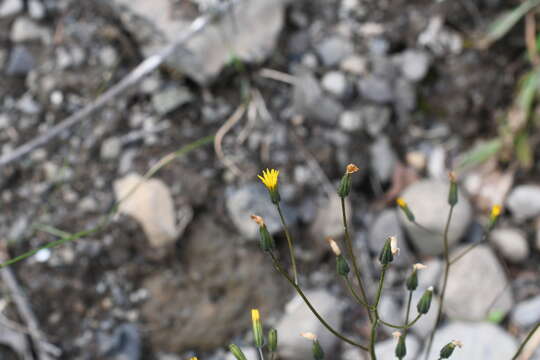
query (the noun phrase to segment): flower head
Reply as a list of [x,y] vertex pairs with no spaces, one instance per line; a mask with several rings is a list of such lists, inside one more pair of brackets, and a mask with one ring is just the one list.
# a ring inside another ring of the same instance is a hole
[[399,331],[396,331],[392,333],[392,335],[395,339],[399,339],[402,335],[403,334]]
[[461,348],[463,347],[463,343],[461,341],[457,340],[453,340],[452,343],[453,345],[458,347]]
[[496,218],[496,217],[500,216],[502,209],[501,205],[494,205],[492,208],[491,212],[491,216],[492,218]]
[[391,236],[390,239],[390,244],[392,255],[394,255],[394,256],[398,255],[400,250],[397,246],[397,242],[398,242],[396,237],[395,236]]
[[421,263],[417,263],[413,265],[413,270],[421,270],[427,268],[427,266]]
[[279,170],[273,169],[267,169],[262,171],[262,176],[258,174],[258,177],[263,183],[266,186],[269,191],[273,191],[277,188],[278,180]]
[[301,333],[300,335],[305,338],[309,340],[313,340],[311,341],[317,340],[317,336],[313,333],[309,332],[303,332],[305,333]]
[[252,309],[251,311],[252,321],[255,322],[260,321],[260,314],[258,309]]
[[356,165],[351,163],[352,164],[347,165],[346,169],[346,173],[349,174],[355,173],[355,172],[359,171],[359,169]]
[[264,222],[263,218],[259,216],[255,215],[251,215],[251,219],[261,227],[265,225]]
[[333,253],[337,256],[340,256],[341,254],[341,250],[335,240],[329,237],[325,239],[329,244]]
[[406,201],[403,198],[399,197],[401,198],[397,198],[396,201],[397,205],[402,208],[406,207],[407,205]]

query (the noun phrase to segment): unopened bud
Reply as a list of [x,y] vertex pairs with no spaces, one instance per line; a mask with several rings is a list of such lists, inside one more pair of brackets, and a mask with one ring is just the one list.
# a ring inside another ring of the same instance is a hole
[[255,346],[258,348],[262,348],[264,341],[262,326],[262,324],[260,318],[260,314],[258,309],[252,309],[251,313],[252,317],[252,323],[253,331]]
[[357,166],[353,164],[349,164],[346,168],[345,174],[343,176],[340,182],[337,193],[342,198],[344,198],[348,196],[350,192],[352,181],[351,175],[359,170]]
[[237,360],[247,360],[246,356],[244,354],[240,348],[236,345],[235,344],[231,344],[230,343],[229,348],[230,351]]
[[395,350],[395,356],[400,360],[405,357],[407,352],[405,342],[405,337],[399,332],[397,331],[391,334],[397,339],[397,344]]
[[405,200],[402,198],[397,198],[396,201],[397,204],[403,212],[409,221],[413,222],[415,221],[415,217]]
[[432,299],[433,287],[429,287],[424,293],[417,304],[417,309],[419,314],[427,314],[430,308],[431,303]]
[[453,353],[454,349],[457,347],[461,348],[462,347],[462,343],[460,341],[454,340],[443,347],[440,352],[440,358],[442,359],[446,359],[450,357]]
[[379,260],[382,265],[386,265],[392,262],[394,257],[392,250],[391,242],[393,237],[388,237],[385,242],[379,256]]
[[332,251],[336,257],[341,255],[341,250],[335,240],[329,237],[326,239],[330,246]]
[[391,236],[390,239],[390,243],[391,251],[393,256],[397,256],[399,254],[400,250],[397,246],[398,241],[396,237],[395,236]]
[[350,268],[345,258],[341,255],[340,255],[336,257],[336,269],[338,274],[345,277],[348,276],[349,272],[350,272]]
[[270,251],[274,249],[275,249],[275,242],[272,236],[269,232],[262,218],[262,217],[255,215],[251,215],[252,220],[256,222],[259,226],[260,240],[260,246],[263,251]]
[[271,352],[275,352],[277,351],[278,337],[277,330],[273,328],[269,330],[268,335],[268,350]]
[[413,269],[411,275],[407,278],[406,282],[406,286],[409,291],[415,291],[418,285],[418,280],[417,271],[421,269],[425,269],[427,267],[426,266],[420,263],[418,263],[413,265]]
[[323,360],[324,358],[324,352],[315,334],[311,333],[307,332],[309,333],[303,333],[300,335],[307,339],[312,341],[312,350],[313,358],[316,360]]
[[458,188],[455,173],[451,172],[449,173],[450,185],[448,197],[448,202],[450,206],[455,206],[458,202]]

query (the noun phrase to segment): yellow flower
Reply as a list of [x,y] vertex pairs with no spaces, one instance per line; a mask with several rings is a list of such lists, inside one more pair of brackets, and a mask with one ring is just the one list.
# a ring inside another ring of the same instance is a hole
[[278,181],[279,170],[271,169],[272,170],[268,169],[262,171],[262,176],[258,174],[258,177],[263,183],[267,188],[268,190],[273,191],[276,189]]
[[251,310],[252,322],[256,322],[260,321],[260,314],[258,309],[253,309]]
[[500,205],[494,205],[492,208],[491,213],[491,217],[494,218],[498,217],[501,214],[502,208]]
[[190,358],[190,360],[198,360],[198,358],[197,357],[194,357]]
[[402,198],[397,198],[396,201],[397,205],[402,208],[406,207],[407,205],[406,201]]

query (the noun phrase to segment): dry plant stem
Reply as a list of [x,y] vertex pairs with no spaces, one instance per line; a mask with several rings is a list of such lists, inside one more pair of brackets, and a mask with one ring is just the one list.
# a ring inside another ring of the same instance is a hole
[[447,220],[444,231],[443,240],[443,250],[445,265],[443,283],[442,289],[440,295],[440,302],[437,314],[437,318],[429,338],[427,349],[425,356],[425,360],[427,360],[432,346],[434,337],[441,320],[444,301],[445,295],[451,263],[449,257],[448,234],[451,221],[453,213],[454,207],[452,204],[449,211]]
[[258,360],[265,360],[264,355],[262,349],[263,348],[257,347],[257,350]]
[[285,234],[287,239],[288,245],[293,271],[294,282],[297,286],[298,284],[298,278],[297,271],[296,262],[294,254],[294,245],[284,218],[279,202],[277,202],[276,205]]
[[525,346],[534,334],[540,327],[540,323],[539,323],[535,325],[535,326],[529,333],[522,343],[520,345],[514,356],[513,355],[512,360],[517,360],[519,356],[525,347]]
[[376,295],[375,302],[372,308],[372,314],[373,318],[371,332],[369,351],[371,356],[371,360],[376,360],[375,347],[377,331],[377,328],[380,320],[378,312],[378,307],[382,293],[383,286],[386,272],[388,265],[383,265],[382,268],[381,275]]
[[[356,257],[353,250],[352,241],[349,233],[346,213],[345,200],[343,197],[340,197],[343,223],[345,236],[345,240],[347,251],[351,260],[353,267],[359,286],[362,298],[364,304],[369,304],[366,293],[363,283],[360,270],[358,266]],[[370,321],[372,321],[372,315],[368,308],[368,313]]]
[[348,338],[341,334],[337,331],[325,321],[309,301],[301,289],[281,266],[272,252],[269,252],[275,269],[292,285],[311,311],[314,314],[324,327],[326,327],[332,334],[340,339],[345,342],[349,344],[365,351],[369,351],[367,347],[356,342]]

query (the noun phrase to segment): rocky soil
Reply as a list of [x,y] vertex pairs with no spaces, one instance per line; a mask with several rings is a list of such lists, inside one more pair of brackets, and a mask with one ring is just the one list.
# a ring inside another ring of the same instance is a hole
[[[303,331],[317,332],[332,359],[358,359],[361,355],[324,331],[258,248],[256,226],[248,219],[252,212],[264,216],[285,260],[287,249],[278,219],[256,175],[267,166],[280,169],[280,186],[285,216],[298,243],[300,282],[333,325],[362,340],[369,336],[366,314],[355,306],[335,277],[334,263],[323,237],[343,235],[335,188],[348,162],[362,168],[354,177],[351,204],[355,246],[374,282],[379,272],[377,254],[386,236],[398,235],[401,252],[389,275],[382,306],[390,319],[403,317],[403,279],[411,264],[421,261],[429,266],[420,277],[420,290],[441,284],[441,250],[432,233],[413,228],[393,205],[395,197],[402,194],[428,230],[441,231],[446,218],[447,170],[456,168],[463,154],[475,144],[496,135],[496,122],[511,102],[515,84],[524,65],[522,33],[516,33],[485,51],[474,46],[474,39],[509,4],[498,0],[481,0],[469,6],[464,1],[402,0],[328,0],[282,1],[246,0],[177,51],[160,69],[76,127],[0,170],[0,233],[12,257],[57,239],[62,235],[96,227],[125,195],[131,193],[106,228],[53,249],[46,249],[12,267],[31,304],[45,338],[61,350],[60,359],[180,360],[196,354],[202,359],[225,359],[228,342],[249,346],[249,308],[260,307],[265,324],[281,330],[283,359],[305,359],[308,342],[296,335]],[[197,16],[220,6],[218,0],[90,1],[62,0],[0,0],[0,155],[4,155],[81,109],[129,73],[138,63],[180,35]],[[491,161],[479,167],[459,171],[460,201],[451,230],[452,252],[480,240],[490,206],[501,202],[506,210],[488,242],[457,263],[450,278],[444,322],[434,348],[445,338],[461,338],[466,346],[454,359],[508,359],[524,336],[540,319],[540,162],[525,172],[510,164]],[[134,192],[130,191],[146,172],[171,151],[218,131],[218,146],[204,145],[167,165]],[[0,336],[0,358],[31,359],[23,339]],[[435,319],[429,316],[418,323],[409,339],[410,354],[420,354]],[[2,319],[20,322],[8,289],[3,283],[0,332],[17,334]],[[392,329],[382,328],[378,350],[381,359],[393,358]]]

